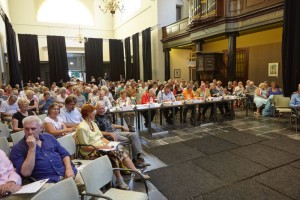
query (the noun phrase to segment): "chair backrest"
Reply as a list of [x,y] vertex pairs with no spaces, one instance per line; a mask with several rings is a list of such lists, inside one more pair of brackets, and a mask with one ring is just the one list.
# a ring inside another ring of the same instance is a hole
[[290,106],[290,97],[285,97],[281,96],[283,97],[278,97],[278,98],[275,104],[275,107],[280,108],[289,108]]
[[273,101],[276,105],[276,103],[278,99],[279,98],[284,96],[282,95],[274,95],[273,97]]
[[0,124],[0,137],[4,137],[9,138],[10,136],[10,131],[7,125],[8,124]]
[[41,191],[31,199],[34,200],[79,200],[79,193],[76,185],[73,179],[74,178],[68,178],[57,183]]
[[42,121],[48,116],[46,114],[42,114],[37,116],[39,117]]
[[0,137],[0,149],[4,151],[5,152],[8,157],[10,153],[10,151],[9,143],[6,137]]
[[71,134],[67,134],[69,135],[66,135],[57,139],[57,140],[60,144],[62,146],[68,151],[70,155],[75,155],[76,151],[76,145],[74,140]]
[[18,143],[21,139],[23,139],[25,135],[24,131],[21,131],[13,133],[11,135],[12,140],[14,145]]
[[105,155],[94,160],[85,165],[80,172],[82,177],[85,184],[86,192],[89,193],[99,194],[103,194],[99,189],[106,185],[108,183],[112,181],[113,172],[111,163],[108,157],[108,156]]

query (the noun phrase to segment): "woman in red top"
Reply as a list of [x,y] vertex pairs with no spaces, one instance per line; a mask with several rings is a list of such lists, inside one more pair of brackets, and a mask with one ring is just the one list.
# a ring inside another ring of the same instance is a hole
[[[147,86],[149,87],[148,88],[146,92],[142,95],[141,104],[149,104],[154,103],[155,94],[152,93],[150,89],[154,86],[151,84]],[[144,124],[147,129],[148,127],[149,120],[148,115],[148,110],[144,111],[141,112],[141,113],[143,116],[145,120],[145,123]],[[152,122],[156,112],[155,110],[151,110],[151,119],[150,123]]]

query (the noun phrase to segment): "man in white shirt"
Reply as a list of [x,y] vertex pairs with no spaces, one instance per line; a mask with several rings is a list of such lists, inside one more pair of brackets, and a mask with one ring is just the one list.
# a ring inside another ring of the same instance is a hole
[[4,120],[7,121],[11,121],[12,119],[12,115],[18,111],[19,107],[17,103],[18,97],[16,95],[12,95],[7,99],[9,100],[4,101],[1,103],[0,112],[2,115]]
[[109,99],[106,95],[104,90],[100,90],[99,95],[100,96],[93,97],[91,100],[91,105],[95,106],[98,101],[104,101],[106,109],[107,108],[111,108],[112,106],[112,105]]
[[60,116],[63,120],[63,121],[68,128],[76,127],[82,120],[82,116],[78,109],[75,106],[77,102],[77,101],[76,97],[72,96],[68,96],[65,101],[65,106],[60,109]]

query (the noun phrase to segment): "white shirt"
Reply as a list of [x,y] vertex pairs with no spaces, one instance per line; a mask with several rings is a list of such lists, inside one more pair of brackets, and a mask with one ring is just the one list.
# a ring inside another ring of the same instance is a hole
[[16,102],[12,105],[11,106],[8,102],[8,100],[6,101],[2,101],[0,108],[0,112],[2,113],[13,114],[17,112],[19,108],[17,102]]
[[102,100],[99,100],[99,96],[97,96],[91,99],[91,103],[94,107],[98,101],[104,101],[106,109],[107,108],[111,108],[112,106],[112,105],[108,97],[106,96],[104,96]]
[[50,118],[51,117],[46,117],[43,122],[43,124],[47,123],[51,123],[56,130],[62,130],[64,126],[63,125],[63,119],[59,116],[57,116],[58,121],[56,121]]
[[65,108],[67,107],[64,107],[60,109],[60,113],[59,117],[61,117],[63,121],[63,122],[67,123],[74,124],[80,123],[83,119],[81,114],[77,108],[75,108],[71,111],[69,111]]

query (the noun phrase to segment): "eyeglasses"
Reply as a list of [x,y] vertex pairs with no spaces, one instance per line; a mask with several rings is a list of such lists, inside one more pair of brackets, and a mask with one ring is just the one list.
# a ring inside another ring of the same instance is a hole
[[60,110],[60,108],[53,108],[50,110]]

